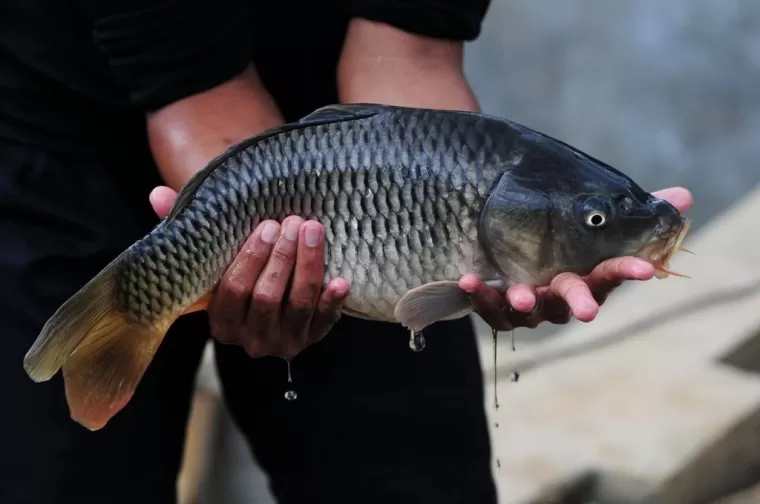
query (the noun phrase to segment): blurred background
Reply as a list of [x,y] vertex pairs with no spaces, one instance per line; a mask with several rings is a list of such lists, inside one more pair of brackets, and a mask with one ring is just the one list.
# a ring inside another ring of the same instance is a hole
[[[677,184],[692,189],[697,203],[691,214],[696,234],[754,190],[760,178],[760,2],[741,0],[493,0],[481,38],[467,47],[466,70],[486,112],[509,118],[561,139],[621,169],[650,191]],[[660,454],[665,418],[676,398],[641,406],[640,410],[653,407],[651,416],[638,418],[642,425],[654,425],[646,436],[640,432],[636,442],[647,454],[641,455],[612,434],[597,458],[573,476],[575,455],[562,456],[572,462],[557,462],[558,453],[571,448],[559,437],[555,447],[528,447],[528,453],[545,452],[544,466],[557,469],[544,480],[560,484],[571,480],[584,485],[585,477],[604,470],[606,452],[617,453],[615,473],[636,472],[629,479],[610,476],[596,486],[636,486],[638,478],[655,488],[663,488],[662,480],[676,481],[685,467],[701,463],[695,453],[713,453],[715,442],[701,441],[700,435],[721,438],[722,432],[745,428],[737,445],[760,454],[756,425],[742,423],[753,417],[760,395],[753,377],[721,376],[715,379],[723,384],[721,401],[730,396],[735,403],[718,405],[711,397],[693,398],[684,420],[674,420],[670,436],[680,428],[694,431]],[[192,436],[184,482],[186,503],[270,504],[265,476],[258,472],[244,443],[222,408],[211,393],[200,396]],[[627,292],[602,312],[607,318],[591,325],[516,331],[517,352],[508,358],[531,356],[532,362],[553,349],[552,342],[601,334],[620,319],[615,310],[625,310]],[[510,384],[502,372],[501,410],[511,410],[510,401],[534,402],[559,393],[549,378],[555,372],[548,368],[541,390],[530,391],[542,380],[540,367],[528,373],[518,383]],[[502,494],[508,494],[522,459],[509,460],[510,440],[499,441],[495,456],[503,459]],[[751,452],[739,478],[728,486],[738,489],[760,473]],[[724,273],[709,276],[707,263],[690,263],[690,274],[718,282],[731,275]],[[753,247],[755,218],[745,216],[744,240],[732,248]],[[724,336],[740,345],[752,340],[755,320],[742,325],[742,334]],[[510,435],[528,439],[531,427],[516,416]],[[637,298],[644,318],[654,291],[664,289],[662,282]],[[582,373],[565,362],[561,381],[577,380]],[[502,495],[502,502],[569,502],[532,499],[516,495]],[[626,503],[624,498],[588,498],[571,502]],[[692,492],[692,499],[672,497],[661,502],[709,502]],[[201,375],[201,384],[213,391],[213,378],[207,368]],[[700,256],[706,262],[724,252],[706,245],[701,249],[714,251]],[[683,284],[672,283],[670,297],[676,299]],[[484,363],[490,359],[490,342],[484,338]],[[698,412],[705,410],[725,412],[719,419]],[[525,399],[510,396],[512,390],[524,390]],[[597,405],[605,406],[605,392],[599,391]],[[639,390],[641,398],[651,393],[652,387]],[[720,242],[729,250],[727,239],[704,238]],[[492,370],[486,369],[484,379],[490,383]],[[696,277],[689,290],[700,290]],[[536,495],[525,486],[524,496]],[[681,330],[699,339],[690,328]],[[755,312],[737,308],[739,314]],[[210,446],[210,455],[199,455]],[[597,442],[590,437],[586,448]],[[671,375],[679,375],[676,363]]]

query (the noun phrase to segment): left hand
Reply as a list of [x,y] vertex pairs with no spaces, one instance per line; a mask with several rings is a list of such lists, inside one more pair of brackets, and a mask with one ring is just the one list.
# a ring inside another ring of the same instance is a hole
[[[573,316],[586,323],[595,319],[601,306],[611,292],[626,280],[644,281],[653,278],[655,271],[653,266],[646,261],[632,257],[619,257],[603,262],[584,278],[572,273],[563,273],[555,277],[548,286],[543,286],[536,289],[526,285],[517,285],[509,289],[505,297],[489,287],[475,275],[464,275],[458,284],[472,299],[477,313],[495,330],[508,330],[519,327],[533,328],[545,320],[555,324],[567,324]],[[694,204],[692,194],[683,187],[675,187],[652,193],[657,197],[669,201],[683,214]]]
[[[347,296],[350,287],[347,281],[339,278],[333,279],[323,288],[324,262],[324,231],[321,225],[313,221],[307,222],[296,216],[288,216],[281,224],[270,220],[261,221],[252,232],[230,266],[226,270],[213,294],[192,307],[191,311],[204,309],[208,312],[211,336],[219,342],[241,346],[251,357],[275,356],[291,359],[309,346],[323,339],[341,315],[340,309]],[[162,218],[169,212],[176,199],[177,193],[168,187],[162,186],[151,191],[150,200],[156,214]]]

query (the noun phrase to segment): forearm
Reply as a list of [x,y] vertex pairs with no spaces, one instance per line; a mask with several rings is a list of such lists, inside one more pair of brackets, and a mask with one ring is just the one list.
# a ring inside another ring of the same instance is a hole
[[281,124],[283,120],[273,100],[261,83],[253,70],[249,69],[233,79],[207,91],[177,101],[149,114],[147,120],[150,146],[161,175],[168,186],[178,191],[194,173],[201,169],[214,157],[220,154],[231,145],[271,127]]
[[427,38],[408,33],[385,24],[356,19],[350,24],[338,70],[338,83],[340,100],[345,103],[370,102],[407,106],[476,111],[481,109],[463,72],[463,44],[459,42]]

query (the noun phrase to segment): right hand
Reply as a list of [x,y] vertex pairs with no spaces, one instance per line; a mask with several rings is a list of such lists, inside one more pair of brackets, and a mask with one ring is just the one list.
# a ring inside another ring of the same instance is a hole
[[[307,347],[323,338],[340,317],[340,309],[349,292],[349,283],[343,279],[332,279],[323,291],[325,234],[321,223],[290,215],[281,224],[271,220],[262,221],[255,229],[223,276],[207,308],[212,336],[220,342],[241,345],[251,357],[274,356],[291,359]],[[176,198],[176,192],[164,186],[155,188],[151,193],[150,200],[155,212],[162,218],[169,212]]]
[[[590,273],[584,277],[569,273],[558,274],[549,285],[536,288],[526,285],[515,285],[508,290],[505,296],[488,286],[475,275],[464,275],[459,283],[461,288],[470,295],[477,313],[495,330],[508,330],[519,327],[533,328],[545,321],[555,324],[566,324],[574,317],[583,322],[594,320],[608,295],[625,281],[647,281],[655,275],[654,267],[645,260],[628,256],[610,259],[601,263]],[[683,213],[689,210],[693,203],[693,194],[683,187],[673,187],[652,193],[657,197],[667,200]]]

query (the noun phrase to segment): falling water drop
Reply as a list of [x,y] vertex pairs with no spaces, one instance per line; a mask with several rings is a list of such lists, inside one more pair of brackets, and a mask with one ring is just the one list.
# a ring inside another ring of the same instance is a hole
[[426,341],[422,333],[417,331],[410,331],[410,336],[409,345],[411,349],[415,352],[419,352],[425,349]]
[[497,378],[498,374],[497,361],[497,355],[498,333],[497,329],[492,329],[493,345],[493,376],[494,398],[494,409],[497,410],[499,409],[498,397],[497,386],[498,381]]
[[520,373],[516,371],[512,371],[510,374],[510,381],[515,382],[517,382],[518,381],[520,377]]
[[298,395],[296,391],[292,389],[292,382],[293,384],[291,369],[291,363],[290,359],[285,359],[287,366],[287,380],[289,388],[285,391],[284,396],[285,400],[289,401],[293,401],[297,399]]

